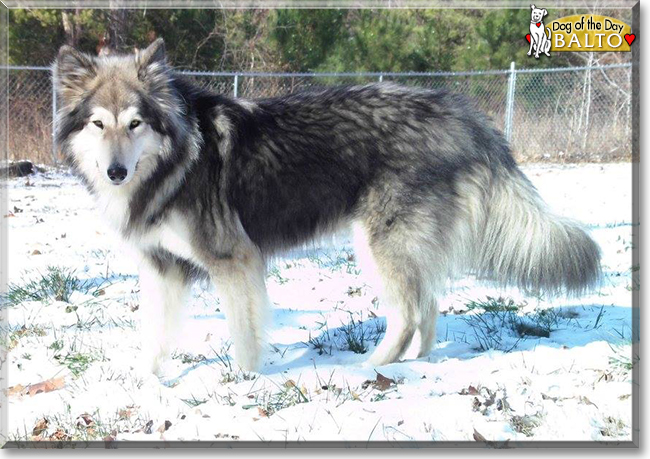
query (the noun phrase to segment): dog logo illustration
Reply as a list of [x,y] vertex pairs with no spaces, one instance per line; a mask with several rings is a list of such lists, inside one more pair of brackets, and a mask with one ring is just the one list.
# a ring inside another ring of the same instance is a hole
[[[546,9],[538,8],[533,4],[531,7],[531,19],[529,28],[530,34],[526,36],[530,44],[529,50],[527,54],[529,57],[534,52],[535,59],[539,59],[541,53],[543,53],[550,58],[551,38],[551,32],[550,28],[544,26],[543,17],[547,15],[548,13]],[[548,30],[548,35],[544,32]]]

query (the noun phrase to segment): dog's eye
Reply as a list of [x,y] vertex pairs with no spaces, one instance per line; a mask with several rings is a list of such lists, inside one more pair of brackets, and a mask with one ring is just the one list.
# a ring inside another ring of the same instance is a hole
[[98,120],[94,120],[96,121],[93,121],[93,124],[99,128],[102,129],[104,128],[104,126],[102,122]]
[[134,129],[138,127],[141,123],[141,121],[139,120],[134,120],[130,122],[129,129],[133,130]]

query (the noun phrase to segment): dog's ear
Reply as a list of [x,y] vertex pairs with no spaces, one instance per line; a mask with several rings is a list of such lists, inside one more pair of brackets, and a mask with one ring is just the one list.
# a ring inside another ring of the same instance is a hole
[[158,38],[145,49],[141,51],[136,51],[135,57],[138,70],[138,76],[140,80],[144,81],[148,78],[160,73],[164,73],[167,69],[166,55],[164,41],[162,38]]
[[534,4],[531,4],[531,9],[534,10],[536,8]]
[[543,11],[543,16],[546,16],[548,14],[546,9],[541,10]]
[[94,58],[90,55],[81,52],[67,45],[63,45],[60,49],[56,60],[54,64],[54,71],[53,71],[55,87],[61,98],[63,105],[73,104],[89,90],[89,83],[96,75],[96,63]]

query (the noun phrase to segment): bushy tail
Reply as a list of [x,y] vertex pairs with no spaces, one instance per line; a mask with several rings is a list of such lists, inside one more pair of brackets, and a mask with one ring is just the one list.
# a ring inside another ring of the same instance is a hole
[[515,285],[527,291],[577,295],[596,285],[600,278],[600,249],[579,224],[551,214],[533,186],[520,170],[516,169],[503,177],[495,177],[489,190],[482,233],[479,237],[479,273],[504,285]]

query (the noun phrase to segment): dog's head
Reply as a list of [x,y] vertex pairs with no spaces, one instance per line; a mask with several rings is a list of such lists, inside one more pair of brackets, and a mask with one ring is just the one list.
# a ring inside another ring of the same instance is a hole
[[533,3],[531,6],[531,22],[535,23],[542,22],[544,16],[548,14],[546,9],[537,8]]
[[57,92],[58,118],[56,138],[64,154],[85,178],[91,183],[106,187],[127,186],[137,175],[146,173],[147,163],[155,164],[159,155],[164,155],[178,117],[180,105],[172,88],[172,75],[166,61],[163,39],[158,39],[145,50],[126,55],[106,55],[95,57],[81,52],[69,46],[63,46],[60,50],[54,66],[55,87]]

